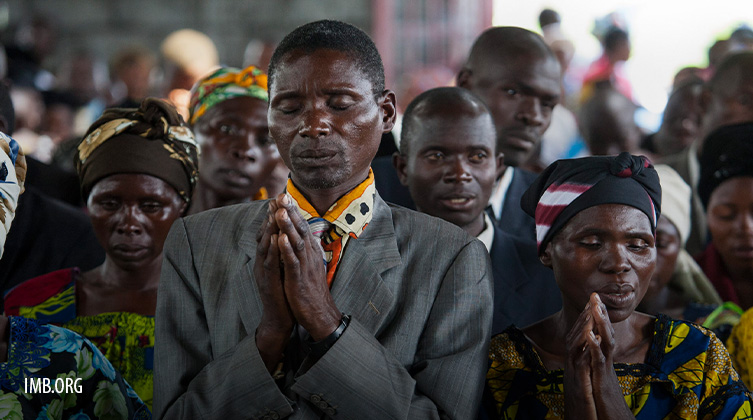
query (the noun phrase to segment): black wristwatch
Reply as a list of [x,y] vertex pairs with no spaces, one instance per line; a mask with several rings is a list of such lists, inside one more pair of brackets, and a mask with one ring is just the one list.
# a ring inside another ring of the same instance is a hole
[[320,341],[313,341],[310,337],[306,340],[309,347],[309,357],[316,359],[321,357],[331,348],[344,332],[350,322],[350,316],[343,313],[339,326],[328,336]]

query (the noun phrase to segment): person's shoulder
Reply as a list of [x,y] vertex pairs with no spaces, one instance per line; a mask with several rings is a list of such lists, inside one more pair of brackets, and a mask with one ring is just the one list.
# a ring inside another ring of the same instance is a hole
[[4,297],[5,310],[7,314],[18,315],[18,311],[20,307],[28,307],[39,305],[52,298],[73,289],[78,273],[78,268],[68,268],[55,271],[24,281],[7,292]]
[[[654,345],[654,351],[661,350],[663,354],[661,363],[663,371],[670,373],[670,379],[684,372],[690,372],[691,368],[697,371],[704,371],[722,369],[726,371],[732,368],[729,356],[722,341],[710,330],[700,325],[688,321],[670,318],[664,315],[659,315],[656,320],[655,331],[656,339]],[[721,370],[716,373],[723,373]]]
[[390,203],[386,203],[390,210],[395,231],[398,242],[407,241],[414,245],[419,245],[434,248],[445,248],[449,247],[456,250],[465,246],[475,241],[483,247],[482,243],[459,227],[442,219]]
[[27,186],[25,191],[20,198],[24,206],[19,205],[19,209],[23,209],[33,213],[33,217],[36,225],[40,225],[40,221],[54,220],[58,228],[69,229],[72,227],[79,228],[83,227],[90,228],[90,220],[84,212],[70,204],[44,194],[32,186]]
[[524,169],[515,167],[513,175],[513,180],[517,179],[526,184],[529,185],[533,183],[539,175],[537,173]]
[[236,232],[244,226],[253,220],[264,215],[268,206],[269,199],[250,202],[216,208],[205,211],[184,217],[180,219],[188,231],[203,231],[207,234],[218,235],[225,235],[229,232]]
[[499,362],[510,361],[510,356],[519,354],[519,343],[525,339],[522,331],[514,325],[510,325],[502,332],[492,337],[489,348],[489,356],[490,360]]

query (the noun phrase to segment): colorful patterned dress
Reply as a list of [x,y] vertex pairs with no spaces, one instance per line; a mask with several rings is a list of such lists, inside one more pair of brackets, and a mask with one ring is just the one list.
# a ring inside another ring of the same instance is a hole
[[[752,419],[751,396],[732,366],[729,355],[721,342],[709,330],[684,321],[673,320],[660,314],[655,323],[653,339],[645,363],[616,363],[615,370],[626,402],[637,419]],[[532,345],[520,330],[512,326],[503,333],[493,338],[490,347],[491,366],[488,370],[484,406],[490,418],[507,419],[564,419],[563,369],[547,371]]]
[[[20,317],[9,317],[9,332],[8,361],[0,364],[0,418],[13,420],[30,419],[72,419],[76,420],[95,419],[151,419],[151,413],[133,390],[90,341],[68,330]],[[33,388],[25,382],[30,379],[49,378],[52,392],[43,392],[44,388]],[[60,393],[54,392],[56,378],[73,378],[73,385]]]
[[9,291],[5,297],[5,311],[7,315],[17,315],[64,327],[78,333],[92,341],[133,388],[150,409],[152,405],[153,379],[154,317],[126,312],[111,312],[88,316],[77,316],[76,299],[76,282],[81,276],[77,268],[56,271],[27,281]]

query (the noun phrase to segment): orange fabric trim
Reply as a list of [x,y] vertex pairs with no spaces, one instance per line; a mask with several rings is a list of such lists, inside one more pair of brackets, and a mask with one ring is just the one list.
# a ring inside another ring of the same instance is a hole
[[366,180],[337,201],[328,211],[323,217],[326,220],[333,223],[350,205],[353,201],[361,197],[366,189],[372,184],[374,183],[374,177],[372,169],[369,167],[369,173]]
[[323,244],[322,247],[325,251],[328,251],[332,253],[332,257],[331,261],[327,266],[327,271],[326,276],[328,285],[330,289],[333,282],[336,269],[339,263],[340,256],[342,249],[342,240],[338,240],[329,244]]
[[295,200],[301,209],[309,214],[314,217],[320,217],[317,212],[313,207],[306,199],[302,194],[295,186],[290,178],[288,178],[287,185],[286,189],[291,198]]
[[335,202],[331,208],[327,211],[325,215],[321,216],[306,199],[289,178],[287,182],[287,191],[298,204],[300,208],[314,217],[321,217],[332,223],[348,208],[353,201],[361,197],[366,189],[374,183],[374,177],[372,169],[370,168],[366,180]]

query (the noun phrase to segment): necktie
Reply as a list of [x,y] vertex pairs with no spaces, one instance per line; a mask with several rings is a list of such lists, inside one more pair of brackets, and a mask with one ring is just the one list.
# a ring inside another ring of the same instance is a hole
[[331,223],[324,219],[320,217],[315,217],[308,220],[310,232],[319,239],[318,243],[320,249],[325,267],[326,268],[327,264],[327,260],[325,252],[322,246],[322,240],[324,236],[328,231],[330,227]]

